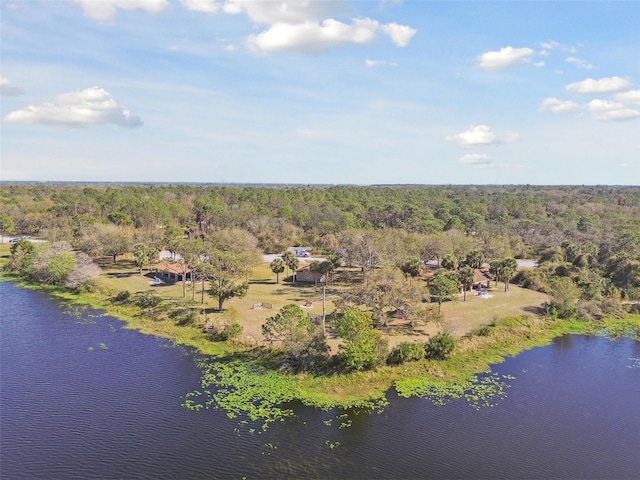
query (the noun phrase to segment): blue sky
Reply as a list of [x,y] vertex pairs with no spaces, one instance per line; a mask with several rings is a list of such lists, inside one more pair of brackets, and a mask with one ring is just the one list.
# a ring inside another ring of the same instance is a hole
[[455,184],[640,184],[640,2],[331,1],[161,0],[1,0],[1,108],[2,124],[0,178],[4,180],[377,184],[384,183]]

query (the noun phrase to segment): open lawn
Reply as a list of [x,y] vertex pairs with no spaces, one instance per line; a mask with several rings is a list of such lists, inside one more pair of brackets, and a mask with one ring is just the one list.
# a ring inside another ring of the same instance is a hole
[[[280,284],[276,283],[276,276],[271,271],[268,263],[262,263],[254,269],[248,279],[250,286],[247,296],[241,299],[235,298],[225,301],[225,312],[217,312],[217,300],[205,293],[204,304],[200,304],[202,287],[200,283],[186,285],[186,300],[196,299],[191,305],[201,310],[200,326],[206,321],[220,324],[233,319],[243,326],[246,340],[260,341],[262,337],[261,326],[267,318],[275,314],[286,304],[293,303],[300,306],[311,315],[322,315],[322,286],[291,282],[291,277],[286,278],[286,272],[280,275]],[[503,284],[493,285],[488,298],[477,296],[474,291],[468,292],[465,302],[462,294],[453,301],[443,303],[442,310],[445,320],[444,327],[450,329],[456,336],[461,336],[483,325],[505,317],[520,316],[535,313],[548,297],[543,294],[511,285],[508,291],[504,292]],[[101,261],[104,281],[114,292],[129,290],[132,294],[153,291],[169,302],[183,303],[181,282],[152,286],[148,284],[155,274],[144,271],[141,276],[131,261],[125,258],[113,264],[111,259],[106,258]],[[399,328],[388,330],[391,347],[405,340],[415,341],[424,340],[442,329],[443,325],[431,323],[412,330]],[[356,269],[341,269],[327,288],[326,313],[330,314],[334,309],[333,300],[338,292],[361,278],[361,273]],[[329,343],[333,351],[337,351],[338,341],[329,329]],[[258,304],[271,304],[271,309]]]
[[[194,307],[203,309],[207,321],[215,323],[234,320],[241,324],[248,339],[259,341],[262,337],[261,326],[267,318],[274,315],[286,304],[293,303],[300,306],[311,315],[322,315],[322,286],[284,281],[284,275],[280,274],[280,283],[276,284],[276,276],[271,271],[268,263],[263,263],[254,269],[248,279],[250,286],[247,297],[229,299],[224,304],[224,312],[217,312],[218,301],[206,293],[209,284],[205,284],[204,304],[200,304],[202,288],[201,283],[197,282],[193,285],[188,281],[186,285],[186,300],[195,299]],[[105,258],[100,264],[104,271],[103,276],[105,283],[115,292],[127,290],[132,294],[152,291],[161,296],[167,302],[182,302],[183,287],[181,282],[167,282],[163,285],[153,286],[149,284],[155,273],[144,272],[141,276],[130,260],[122,259],[115,264],[109,259]],[[333,304],[328,295],[326,306],[328,314],[333,310]],[[271,304],[273,308],[265,308],[256,304]],[[202,317],[202,324],[206,320]]]

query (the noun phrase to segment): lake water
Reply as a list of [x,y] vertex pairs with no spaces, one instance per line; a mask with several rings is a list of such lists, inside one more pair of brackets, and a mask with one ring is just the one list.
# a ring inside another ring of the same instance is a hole
[[[548,346],[527,351],[493,368],[496,373],[513,376],[507,396],[493,407],[477,410],[461,399],[439,407],[424,399],[402,399],[390,392],[390,404],[380,413],[339,416],[345,412],[295,407],[297,416],[258,435],[236,434],[237,421],[216,410],[188,411],[181,407],[184,394],[199,387],[198,356],[171,343],[125,329],[120,321],[97,312],[60,303],[44,294],[1,283],[0,288],[0,478],[5,479],[285,479],[571,478],[640,479],[640,343],[627,339],[614,342],[598,337],[564,336]],[[339,428],[350,420],[350,428]]]

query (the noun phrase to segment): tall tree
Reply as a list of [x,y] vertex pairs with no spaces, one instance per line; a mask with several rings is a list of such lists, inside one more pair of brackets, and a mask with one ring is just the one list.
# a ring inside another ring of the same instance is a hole
[[374,368],[384,362],[388,353],[388,342],[382,338],[381,333],[373,328],[371,314],[354,309],[347,311],[335,321],[335,328],[342,341],[339,347],[341,359],[346,366],[356,371]]
[[4,243],[4,234],[11,235],[15,234],[15,226],[13,220],[5,213],[0,213],[0,231],[1,239],[0,243]]
[[291,361],[296,369],[304,371],[314,362],[324,357],[328,349],[323,337],[322,333],[299,306],[292,304],[287,304],[275,316],[268,318],[262,327],[262,333],[266,340],[272,342],[277,341],[281,343],[282,347],[288,354]]
[[272,272],[276,274],[277,280],[278,281],[275,283],[279,283],[279,274],[285,271],[285,264],[283,260],[280,258],[276,258],[271,262],[270,267]]
[[458,274],[458,278],[460,283],[463,287],[463,301],[466,301],[466,294],[469,289],[469,287],[473,285],[474,280],[475,276],[474,269],[469,266],[464,266],[459,269]]
[[218,299],[218,310],[223,312],[223,305],[226,300],[236,297],[243,298],[247,294],[249,287],[249,283],[245,282],[237,284],[233,281],[227,278],[219,276],[211,281],[210,284],[209,292],[213,297]]
[[422,261],[417,257],[410,257],[401,267],[401,271],[404,273],[406,278],[410,277],[413,279],[419,276],[422,271],[423,265]]
[[288,250],[283,253],[282,258],[284,262],[288,269],[292,272],[293,276],[293,280],[295,283],[295,273],[300,263],[298,259],[292,251]]
[[506,292],[508,289],[509,281],[515,273],[517,269],[517,261],[512,257],[501,260],[494,261],[490,263],[490,273],[494,276],[497,281],[504,281],[504,291]]
[[438,312],[441,312],[441,305],[443,301],[452,299],[459,291],[459,285],[457,272],[454,272],[443,269],[439,269],[428,281],[428,285],[429,291],[432,297],[435,298],[438,303]]
[[335,269],[335,265],[329,260],[326,260],[321,262],[315,261],[311,262],[310,267],[310,271],[317,273],[324,277],[325,281],[324,282],[325,284],[329,283],[330,276]]
[[422,291],[417,285],[408,285],[403,276],[396,268],[386,267],[365,273],[362,284],[341,292],[335,303],[337,308],[342,311],[361,307],[365,307],[370,313],[374,321],[378,323],[383,327],[387,327],[390,316],[406,319],[413,323],[422,318],[427,318],[422,308]]
[[153,262],[157,261],[158,254],[158,250],[154,247],[148,246],[142,243],[139,243],[133,246],[134,261],[139,270],[141,276],[144,268],[148,268]]

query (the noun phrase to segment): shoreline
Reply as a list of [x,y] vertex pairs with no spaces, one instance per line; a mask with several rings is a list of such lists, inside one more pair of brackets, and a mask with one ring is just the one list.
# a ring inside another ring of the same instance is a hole
[[546,345],[555,338],[565,334],[588,334],[618,336],[628,335],[640,342],[640,314],[630,314],[621,319],[615,319],[599,322],[576,320],[553,320],[540,317],[508,318],[496,321],[494,326],[489,327],[486,335],[463,336],[458,339],[456,349],[448,360],[422,360],[395,366],[384,366],[372,371],[345,373],[328,376],[315,376],[310,374],[288,375],[267,367],[269,350],[262,347],[229,346],[226,342],[212,341],[194,327],[182,327],[164,323],[142,316],[131,307],[114,306],[95,294],[74,293],[41,285],[29,284],[2,273],[0,281],[14,282],[18,287],[37,290],[48,293],[56,298],[102,310],[108,315],[124,322],[125,328],[138,330],[142,334],[155,336],[167,339],[178,345],[188,346],[203,354],[211,357],[211,363],[227,362],[231,356],[241,360],[243,364],[257,367],[257,376],[275,374],[278,378],[291,380],[295,385],[291,400],[297,400],[306,405],[323,408],[374,407],[392,388],[402,396],[423,396],[418,393],[443,385],[469,387],[478,374],[490,372],[491,366],[531,348]]

